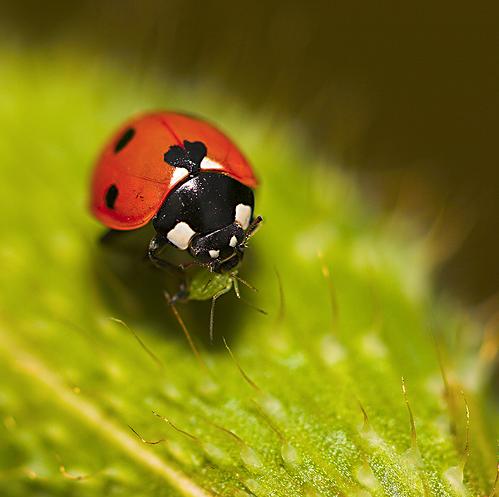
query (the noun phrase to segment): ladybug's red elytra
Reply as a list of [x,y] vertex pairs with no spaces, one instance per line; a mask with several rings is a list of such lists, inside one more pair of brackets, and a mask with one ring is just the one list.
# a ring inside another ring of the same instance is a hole
[[192,261],[216,273],[226,273],[235,270],[242,259],[247,241],[261,221],[261,216],[254,218],[254,189],[258,183],[249,163],[229,138],[212,125],[202,120],[182,114],[169,112],[157,112],[138,117],[126,123],[104,149],[95,168],[92,180],[91,209],[96,218],[112,231],[134,230],[151,223],[155,231],[147,251],[149,259],[158,267],[167,267],[172,264],[160,257],[160,251],[168,245],[190,254]]

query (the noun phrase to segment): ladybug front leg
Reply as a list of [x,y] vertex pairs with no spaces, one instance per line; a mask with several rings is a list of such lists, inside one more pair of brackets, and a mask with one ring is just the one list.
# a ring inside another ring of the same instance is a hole
[[172,271],[178,274],[184,272],[182,267],[176,265],[159,257],[159,254],[161,251],[168,243],[167,239],[163,235],[157,234],[151,239],[149,244],[147,256],[154,266],[161,269],[167,269]]
[[182,266],[175,265],[168,261],[159,257],[159,253],[168,243],[167,239],[162,234],[156,234],[150,241],[148,249],[148,257],[155,267],[168,270],[176,275],[180,277],[181,281],[179,286],[179,290],[171,297],[169,299],[172,304],[178,301],[186,301],[189,295],[188,286],[187,274]]

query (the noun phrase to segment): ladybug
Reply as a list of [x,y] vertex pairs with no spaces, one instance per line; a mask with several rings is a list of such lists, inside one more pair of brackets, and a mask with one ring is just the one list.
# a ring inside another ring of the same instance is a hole
[[[204,267],[215,274],[235,273],[243,257],[248,240],[262,220],[260,216],[254,218],[254,190],[258,183],[250,164],[230,139],[214,126],[200,119],[175,112],[155,112],[128,121],[104,148],[94,170],[91,188],[91,211],[98,220],[110,229],[110,233],[135,230],[152,223],[154,234],[147,249],[147,256],[156,267],[182,270],[193,264]],[[190,264],[178,266],[161,257],[162,250],[168,246],[189,254]]]

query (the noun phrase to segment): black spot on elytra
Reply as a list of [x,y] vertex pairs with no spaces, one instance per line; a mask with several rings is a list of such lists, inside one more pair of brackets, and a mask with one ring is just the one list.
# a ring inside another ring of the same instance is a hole
[[119,191],[116,185],[112,184],[108,189],[106,193],[105,198],[106,206],[110,209],[114,209],[114,206],[119,193]]
[[202,159],[207,155],[207,149],[204,143],[198,141],[194,142],[190,142],[184,139],[183,146],[175,145],[171,146],[168,151],[164,155],[164,161],[174,167],[178,167],[187,169],[191,175],[197,174],[200,170],[200,166]]
[[114,152],[117,153],[119,152],[131,141],[135,134],[135,129],[133,128],[128,128],[122,135],[115,145]]

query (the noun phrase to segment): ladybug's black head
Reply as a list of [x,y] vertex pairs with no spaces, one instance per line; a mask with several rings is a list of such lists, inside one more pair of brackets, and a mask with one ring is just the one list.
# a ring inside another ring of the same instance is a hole
[[263,219],[259,215],[245,231],[237,222],[223,228],[204,235],[197,234],[193,237],[189,246],[189,252],[196,260],[203,265],[208,265],[213,272],[220,273],[224,273],[229,272],[236,268],[241,261],[243,257],[247,241],[261,221]]
[[199,235],[194,236],[189,247],[190,254],[199,262],[204,265],[208,265],[213,272],[222,273],[227,272],[237,267],[242,258],[244,251],[244,245],[245,234],[242,228],[235,223],[226,227],[205,235]]

